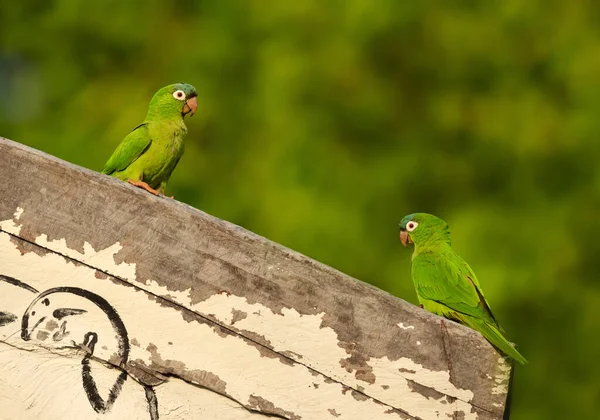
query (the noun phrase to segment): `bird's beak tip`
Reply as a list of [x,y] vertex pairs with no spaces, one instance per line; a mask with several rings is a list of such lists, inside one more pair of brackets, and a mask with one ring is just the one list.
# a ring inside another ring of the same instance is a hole
[[198,101],[196,96],[194,96],[186,101],[182,111],[183,115],[187,115],[188,113],[192,114],[189,116],[193,116],[196,113],[198,105]]
[[399,236],[400,236],[400,240],[404,247],[406,248],[408,243],[410,243],[410,238],[408,234],[405,230],[401,230]]

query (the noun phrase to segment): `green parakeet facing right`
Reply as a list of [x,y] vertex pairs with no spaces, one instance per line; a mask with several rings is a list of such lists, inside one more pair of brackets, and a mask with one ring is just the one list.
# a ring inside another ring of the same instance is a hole
[[187,130],[184,120],[185,115],[195,113],[198,105],[196,88],[188,84],[179,83],[166,86],[157,91],[150,102],[148,112],[144,122],[133,129],[118,146],[102,170],[102,173],[110,175],[142,188],[156,195],[160,193],[164,194],[167,182],[171,174],[184,152],[184,140]]
[[412,277],[419,301],[423,308],[433,313],[461,323],[481,333],[489,342],[506,355],[522,364],[528,362],[503,335],[501,328],[491,311],[490,307],[481,290],[478,280],[470,267],[452,248],[449,227],[441,218],[425,213],[416,213],[404,217],[400,224],[400,239],[405,248],[408,243],[414,243],[414,252],[412,258]]

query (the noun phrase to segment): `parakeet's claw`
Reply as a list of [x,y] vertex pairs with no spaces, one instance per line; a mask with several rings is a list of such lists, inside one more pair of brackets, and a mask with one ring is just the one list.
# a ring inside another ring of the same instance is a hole
[[423,304],[419,304],[418,307],[422,309],[424,309],[424,308]]
[[158,195],[162,197],[174,199],[176,197],[172,195],[167,195],[166,196],[165,191],[162,187],[158,187]]
[[146,183],[142,181],[135,181],[131,179],[127,179],[127,182],[137,187],[144,189],[149,192],[153,194],[158,196],[160,194],[159,191],[152,188]]

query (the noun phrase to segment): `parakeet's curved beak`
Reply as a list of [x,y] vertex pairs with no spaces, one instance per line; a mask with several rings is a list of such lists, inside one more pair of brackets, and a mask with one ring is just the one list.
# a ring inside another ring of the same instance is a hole
[[185,102],[182,112],[183,117],[189,113],[190,112],[192,117],[195,113],[197,109],[198,105],[198,101],[196,95]]
[[400,240],[404,247],[407,247],[407,244],[412,244],[413,242],[410,237],[407,231],[403,229],[401,229],[400,232],[399,237],[400,235]]

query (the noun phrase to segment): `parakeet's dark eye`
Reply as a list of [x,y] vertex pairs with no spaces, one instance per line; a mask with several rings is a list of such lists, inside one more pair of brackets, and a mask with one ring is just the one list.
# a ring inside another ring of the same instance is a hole
[[173,97],[181,101],[185,100],[186,98],[186,97],[185,93],[181,90],[178,90],[173,93]]
[[414,221],[410,221],[406,226],[407,231],[411,232],[415,230],[417,228],[418,224],[418,223]]

